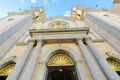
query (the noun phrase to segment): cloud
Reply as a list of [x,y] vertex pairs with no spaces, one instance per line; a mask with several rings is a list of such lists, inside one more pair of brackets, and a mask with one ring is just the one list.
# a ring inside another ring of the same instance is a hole
[[70,11],[67,10],[64,14],[64,16],[68,16],[66,17],[70,16]]
[[35,0],[31,0],[32,3],[35,3],[37,1]]

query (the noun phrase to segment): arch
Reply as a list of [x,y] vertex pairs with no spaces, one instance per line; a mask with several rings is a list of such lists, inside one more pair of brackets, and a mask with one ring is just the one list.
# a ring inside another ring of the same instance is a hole
[[69,23],[65,21],[59,20],[55,20],[57,21],[52,21],[48,24],[49,26],[49,28],[58,29],[63,28],[67,28]]
[[67,52],[67,56],[68,54],[73,60],[74,61],[80,61],[81,59],[80,58],[80,54],[78,53],[74,50],[72,48],[61,45],[60,47],[59,45],[54,47],[53,47],[49,49],[42,54],[39,55],[43,58],[40,59],[40,62],[48,62],[48,60],[49,60],[51,56],[55,54],[54,52],[59,50],[66,51]]
[[73,60],[67,55],[64,53],[59,53],[57,54],[56,52],[56,54],[52,56],[49,60],[47,64],[47,66],[73,66],[74,64]]
[[110,52],[106,52],[103,57],[106,59],[109,58],[113,58],[120,62],[120,54],[114,54]]
[[17,57],[16,56],[12,56],[9,58],[5,59],[0,62],[0,68],[1,68],[9,64],[10,63],[16,63],[17,61]]
[[120,62],[118,61],[114,58],[108,57],[110,58],[107,58],[108,63],[110,64],[115,71],[120,71]]
[[10,63],[6,63],[6,65],[4,65],[4,66],[0,68],[0,76],[8,76],[10,74],[16,63],[12,62],[8,62]]
[[106,61],[107,59],[107,61],[110,65],[116,72],[116,74],[117,72],[120,77],[120,55],[117,54],[107,53]]
[[42,20],[45,24],[46,22],[50,23],[57,20],[68,22],[71,21],[71,22],[75,20],[74,19],[69,17],[55,16],[57,17],[53,17],[47,18],[43,20]]
[[75,52],[72,48],[61,45],[60,47],[59,45],[54,47],[53,47],[48,50],[47,50],[46,54],[47,53],[46,57],[47,67],[47,80],[55,79],[56,80],[56,79],[61,80],[67,80],[65,79],[71,80],[69,79],[74,80],[78,80],[78,75],[80,75],[78,72],[77,67],[79,66],[75,65],[74,61],[76,61],[80,60],[80,55],[79,57],[78,53]]
[[[43,70],[44,70],[43,73],[45,75],[39,76],[39,78],[44,79],[46,78],[45,74],[49,74],[46,72],[48,72],[48,68],[46,64],[52,56],[56,54],[56,52],[61,51],[65,51],[66,54],[70,56],[73,61],[74,62],[78,62],[82,60],[84,60],[80,58],[80,54],[81,53],[77,52],[71,48],[63,45],[58,45],[56,46],[51,48],[47,50],[41,54],[40,55],[41,59],[40,57],[39,63],[41,63],[41,66],[45,66],[44,67],[40,69]],[[77,77],[75,77],[79,79],[77,80],[80,80],[80,73],[78,67],[79,69],[78,65],[73,65],[75,66],[64,66],[64,68],[67,67],[72,67],[75,69],[72,69],[76,71],[76,73],[75,73]],[[63,66],[59,66],[62,67],[63,69]]]
[[7,76],[10,74],[14,67],[16,63],[16,56],[12,56],[9,58],[5,59],[0,62],[0,79],[5,80],[6,80]]

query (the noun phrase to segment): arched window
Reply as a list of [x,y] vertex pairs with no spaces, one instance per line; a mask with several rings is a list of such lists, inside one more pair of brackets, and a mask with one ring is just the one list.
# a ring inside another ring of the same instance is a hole
[[15,65],[15,63],[13,62],[11,62],[6,64],[0,68],[0,80],[6,80],[7,76],[10,74],[13,69]]
[[65,28],[69,25],[65,22],[63,21],[56,21],[54,22],[53,22],[49,24],[50,26],[50,28],[56,29]]
[[107,58],[108,63],[110,64],[112,68],[116,71],[116,72],[120,77],[120,63],[117,59],[111,58]]
[[48,66],[73,66],[74,64],[73,60],[67,55],[65,54],[55,54],[57,55],[52,56],[48,62]]
[[64,24],[60,22],[56,22],[53,27],[54,29],[59,28],[65,28]]
[[48,74],[47,79],[48,80],[78,80],[78,79],[75,66],[74,62],[70,56],[66,54],[66,51],[63,51],[61,50],[54,53],[56,54],[52,56],[49,60],[47,64],[47,69],[48,67],[47,71],[48,69],[47,73],[48,71],[47,76]]

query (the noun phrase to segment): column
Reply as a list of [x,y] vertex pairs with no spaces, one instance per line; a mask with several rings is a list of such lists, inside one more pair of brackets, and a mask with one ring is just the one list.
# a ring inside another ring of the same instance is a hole
[[[85,18],[86,16],[86,21],[85,21],[87,24],[89,26],[97,33],[111,45],[111,47],[113,47],[120,55],[120,45],[117,43],[120,43],[120,42],[119,39],[120,41],[120,37],[119,33],[120,35],[120,30],[119,25],[111,23],[112,22],[108,22],[110,21],[96,15],[90,14],[91,13],[86,13]],[[95,25],[93,24],[91,23],[95,23]]]
[[88,51],[86,47],[83,43],[82,40],[78,39],[78,44],[84,57],[89,69],[90,73],[91,73],[94,80],[106,80],[103,74],[102,76],[102,72],[99,70],[97,65],[89,51]]
[[97,50],[92,43],[90,39],[86,39],[86,43],[88,47],[91,51],[95,58],[97,62],[105,74],[107,76],[108,80],[120,80],[120,78],[116,72],[115,72],[104,58],[102,58],[102,56]]
[[[28,64],[25,70],[25,72],[24,72],[22,77],[21,80],[32,80],[32,76],[34,72],[37,61],[40,53],[40,51],[42,44],[42,40],[39,40],[37,43],[37,45],[34,51]],[[27,76],[27,77],[26,78],[26,76]]]
[[8,52],[16,43],[19,39],[32,25],[33,24],[32,19],[32,15],[31,14],[26,16],[22,18],[20,19],[22,20],[19,20],[13,24],[9,26],[4,30],[3,29],[0,33],[0,62],[3,58]]
[[19,77],[21,72],[22,72],[22,70],[31,52],[34,45],[34,40],[31,40],[28,45],[24,52],[23,51],[22,56],[16,64],[13,70],[9,76],[8,76],[6,80],[18,80]]
[[42,62],[38,63],[40,64],[37,75],[36,80],[45,80],[47,76],[46,75],[47,70],[46,63],[46,62]]
[[83,65],[84,61],[85,60],[79,60],[81,61],[76,61],[76,71],[78,75],[78,79],[81,80],[89,80],[87,75],[85,74],[87,74],[85,69]]

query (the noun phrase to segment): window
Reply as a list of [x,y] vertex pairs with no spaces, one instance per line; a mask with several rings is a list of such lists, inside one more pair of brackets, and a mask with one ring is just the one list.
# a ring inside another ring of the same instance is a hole
[[67,23],[62,21],[57,21],[50,23],[50,28],[57,29],[66,28],[67,27]]
[[15,63],[13,62],[11,63],[10,63],[0,68],[0,80],[6,80],[7,76],[10,74],[13,69],[15,65]]
[[120,77],[120,62],[117,61],[119,60],[112,58],[108,58],[107,60],[108,62],[111,66],[116,72]]

